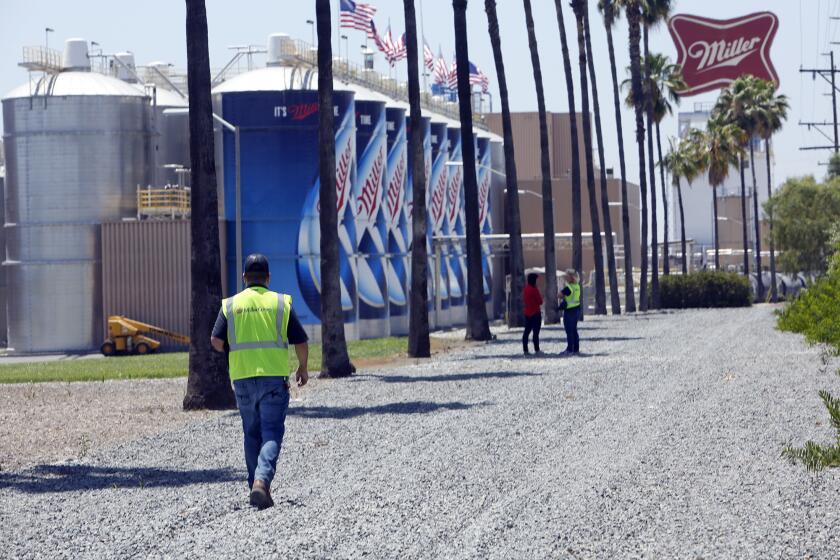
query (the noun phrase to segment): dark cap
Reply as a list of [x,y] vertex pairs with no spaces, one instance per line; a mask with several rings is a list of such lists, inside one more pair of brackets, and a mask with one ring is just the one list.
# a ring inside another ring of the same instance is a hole
[[251,254],[245,259],[244,273],[269,274],[269,264],[267,258],[261,254]]

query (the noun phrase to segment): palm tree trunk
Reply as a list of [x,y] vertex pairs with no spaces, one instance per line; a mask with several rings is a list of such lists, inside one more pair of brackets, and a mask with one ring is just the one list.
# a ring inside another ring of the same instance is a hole
[[716,194],[716,187],[712,187],[713,195],[714,226],[714,240],[715,262],[715,270],[720,271],[719,246],[718,206],[718,202]]
[[664,275],[670,275],[669,250],[669,215],[665,176],[665,169],[662,163],[662,148],[660,130],[660,123],[656,121],[656,137],[657,143],[658,161],[660,168],[660,183],[662,191],[663,224],[664,228],[663,247],[663,271]]
[[206,409],[226,409],[236,407],[228,372],[226,355],[214,351],[209,344],[212,329],[221,305],[222,294],[217,191],[215,168],[207,21],[204,0],[186,0],[186,34],[187,38],[190,142],[192,201],[191,224],[191,297],[189,367],[186,393],[182,405],[185,410]]
[[412,158],[412,179],[413,183],[411,282],[410,296],[408,354],[412,357],[430,357],[429,321],[428,308],[428,259],[426,241],[427,221],[425,184],[426,184],[424,155],[423,150],[423,133],[420,97],[419,71],[416,22],[414,0],[404,0],[404,7],[406,30],[406,42],[411,133],[409,140],[409,148]]
[[319,171],[320,237],[322,350],[323,354],[320,377],[345,377],[351,375],[355,369],[350,361],[347,349],[341,305],[337,203],[336,185],[335,138],[333,110],[333,91],[330,0],[316,0],[316,11],[318,46],[319,136]]
[[572,222],[573,244],[573,268],[583,277],[582,251],[581,200],[581,183],[579,147],[576,110],[575,109],[574,86],[573,77],[562,9],[563,0],[555,0],[555,5],[559,32],[561,40],[561,46],[566,84],[570,123],[570,139],[572,158],[571,164],[572,168]]
[[750,160],[752,180],[752,192],[753,204],[755,245],[755,268],[757,279],[757,301],[764,301],[765,293],[762,275],[761,256],[760,219],[757,184],[754,163],[754,145],[751,137],[750,142]]
[[545,279],[546,323],[557,323],[557,313],[556,308],[557,294],[554,214],[553,207],[553,197],[551,181],[549,142],[544,92],[539,55],[530,0],[524,0],[524,6],[529,44],[538,104],[542,184],[544,236]]
[[653,134],[653,121],[652,83],[648,61],[650,55],[649,48],[649,28],[645,24],[644,29],[645,77],[646,88],[645,93],[646,121],[648,134],[647,135],[648,167],[650,175],[651,238],[651,291],[652,299],[651,306],[655,309],[660,308],[659,289],[659,264],[657,210],[656,183],[656,175],[654,163]]
[[584,153],[587,176],[587,188],[589,203],[595,274],[595,314],[606,314],[606,308],[603,248],[601,236],[599,212],[595,184],[592,139],[587,71],[587,62],[584,21],[586,16],[587,0],[576,0],[572,3],[576,19],[578,43],[580,83],[583,122]]
[[612,26],[605,24],[606,30],[613,88],[614,107],[617,135],[621,181],[622,233],[624,248],[625,305],[625,312],[635,312],[636,308],[634,288],[632,252],[627,182],[626,177],[626,166],[625,161],[621,104],[617,74],[617,69],[612,32]]
[[591,83],[596,135],[599,156],[601,196],[600,200],[604,221],[604,232],[606,239],[608,273],[610,288],[611,311],[615,315],[621,314],[621,310],[614,246],[613,234],[606,174],[603,136],[596,76],[594,66],[588,10],[584,22],[588,70]]
[[[773,233],[773,218],[772,207],[768,214],[769,234],[770,263],[771,283],[771,302],[776,304],[778,297],[776,279],[775,244]],[[768,137],[765,141],[767,176],[767,185],[768,203],[772,197],[772,187],[770,159],[770,142]]]
[[462,152],[466,227],[467,295],[467,322],[466,339],[471,340],[490,340],[492,336],[490,331],[484,297],[484,283],[479,222],[479,212],[475,146],[472,122],[472,103],[471,86],[469,82],[469,62],[466,17],[467,0],[453,0],[459,106],[462,140]]
[[748,218],[746,194],[746,190],[743,155],[739,155],[739,165],[741,188],[741,192],[740,196],[741,200],[742,228],[743,268],[743,273],[745,277],[749,277],[750,273],[749,257]]
[[510,260],[509,269],[511,277],[511,294],[508,327],[520,327],[524,325],[524,316],[522,294],[524,286],[524,265],[518,192],[518,185],[509,101],[496,7],[496,0],[485,0],[485,8],[488,20],[488,27],[498,81],[502,112],[506,179],[506,220],[509,237],[509,256]]
[[628,27],[631,67],[631,89],[634,102],[636,129],[636,140],[638,149],[639,165],[641,212],[641,274],[639,292],[639,309],[646,312],[648,308],[647,280],[648,266],[648,231],[647,198],[647,175],[645,159],[645,132],[644,115],[645,95],[642,83],[642,78],[640,45],[641,37],[640,8],[636,3],[626,8],[628,19]]
[[684,210],[683,201],[679,179],[679,177],[674,177],[677,191],[679,211],[680,216],[681,236],[682,267],[682,274],[686,276],[688,272],[687,267],[687,249],[685,229],[684,218]]

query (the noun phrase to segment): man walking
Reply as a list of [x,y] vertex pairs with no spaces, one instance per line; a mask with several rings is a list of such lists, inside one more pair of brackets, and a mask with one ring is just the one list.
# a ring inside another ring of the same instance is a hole
[[296,385],[303,386],[308,382],[308,338],[291,306],[291,297],[269,290],[269,264],[265,256],[257,254],[247,256],[243,275],[245,290],[224,300],[211,336],[211,344],[216,351],[228,353],[229,369],[243,426],[245,455],[250,493],[250,504],[261,509],[274,506],[269,489],[275,473],[285,429],[284,425],[289,401],[289,344],[294,345],[299,364],[295,378]]

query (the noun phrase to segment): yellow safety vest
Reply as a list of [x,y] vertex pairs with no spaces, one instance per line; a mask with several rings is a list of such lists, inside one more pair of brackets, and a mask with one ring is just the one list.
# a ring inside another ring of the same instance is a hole
[[259,286],[247,288],[234,296],[223,301],[222,311],[228,323],[227,338],[230,349],[229,358],[229,372],[231,379],[235,380],[261,376],[288,376],[289,372],[287,331],[291,310],[291,296],[270,291],[266,288]]
[[569,283],[567,285],[571,291],[570,295],[564,297],[566,304],[566,309],[572,309],[576,308],[580,306],[581,286],[577,283]]

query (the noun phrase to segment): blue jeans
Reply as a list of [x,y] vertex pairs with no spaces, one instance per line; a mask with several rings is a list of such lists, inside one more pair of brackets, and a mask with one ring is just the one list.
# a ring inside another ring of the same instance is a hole
[[580,316],[580,307],[564,310],[563,323],[567,338],[567,345],[566,352],[575,353],[579,353],[580,349],[580,339],[577,326]]
[[251,488],[255,479],[263,480],[269,488],[274,476],[285,430],[284,424],[289,402],[288,377],[271,376],[248,378],[234,381],[234,390],[243,426],[245,459],[248,472],[248,483]]

